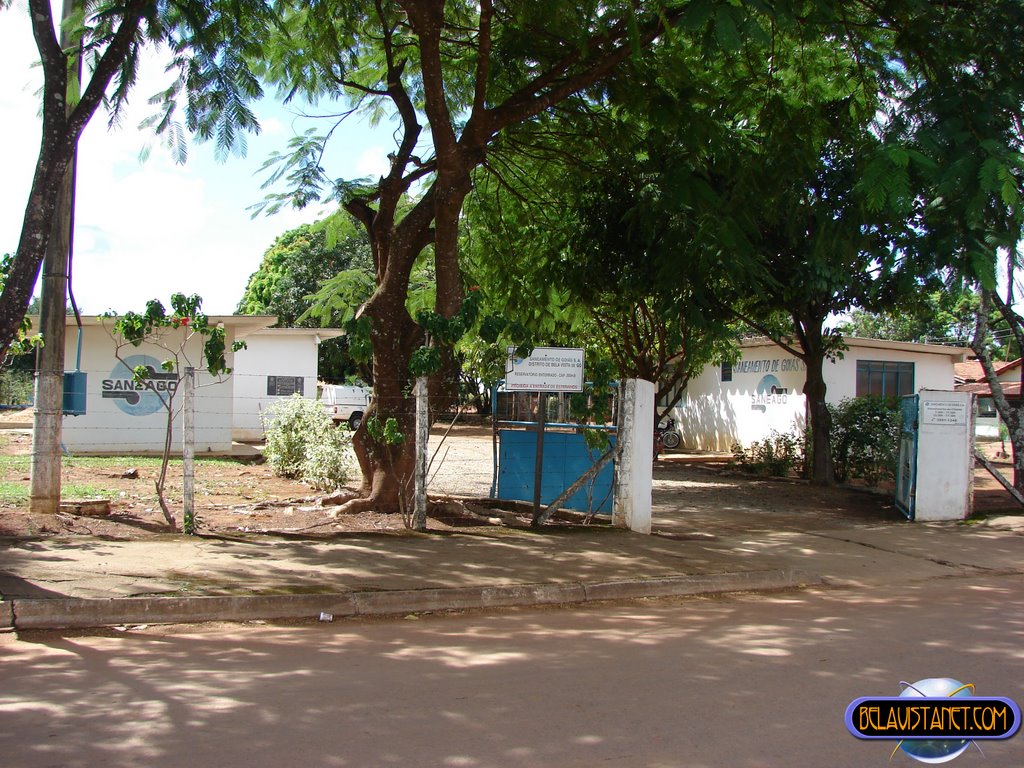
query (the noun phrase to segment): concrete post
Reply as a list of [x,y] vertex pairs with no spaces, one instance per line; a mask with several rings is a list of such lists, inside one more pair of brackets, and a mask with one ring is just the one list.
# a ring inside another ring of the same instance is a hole
[[653,444],[655,385],[650,382],[638,379],[624,381],[622,398],[619,406],[621,414],[618,438],[621,448],[612,518],[613,525],[646,534],[651,533]]
[[417,377],[415,387],[416,416],[414,506],[412,524],[414,530],[426,530],[427,510],[427,499],[426,484],[429,431],[428,390],[428,379],[424,377]]
[[195,446],[194,403],[195,369],[190,366],[185,368],[183,382],[183,395],[182,410],[183,438],[182,442],[183,456],[183,526],[184,532],[190,534],[195,533],[194,453]]

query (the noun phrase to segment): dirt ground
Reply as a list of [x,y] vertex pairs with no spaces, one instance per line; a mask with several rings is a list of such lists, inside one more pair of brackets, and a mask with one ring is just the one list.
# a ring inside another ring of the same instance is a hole
[[[841,524],[844,519],[898,520],[891,495],[844,488],[815,489],[798,482],[783,482],[744,476],[719,463],[693,463],[690,457],[668,454],[655,465],[655,526],[659,510],[672,509],[673,525],[705,531],[714,526],[786,527],[787,522],[815,514],[825,523]],[[7,491],[0,499],[0,536],[48,536],[77,534],[124,539],[144,538],[169,533],[158,506],[153,485],[160,467],[156,459],[125,457],[98,459],[74,456],[64,460],[63,481],[65,489],[86,489],[111,500],[109,514],[89,515],[63,511],[54,517],[30,513],[26,502],[31,435],[27,430],[9,428],[19,424],[17,415],[0,414],[0,435],[0,486]],[[277,477],[258,455],[228,460],[202,460],[197,464],[196,505],[200,533],[219,535],[272,533],[313,538],[356,532],[405,531],[401,516],[373,513],[340,516],[323,495],[300,482]],[[438,531],[498,523],[527,524],[526,514],[492,509],[486,502],[494,469],[490,428],[470,427],[457,429],[441,443],[442,428],[434,431],[431,444],[440,443],[433,461],[429,486],[432,499],[442,501],[447,495],[477,498],[467,514],[451,504],[432,504],[427,529]],[[976,472],[975,512],[1021,511],[1009,496],[983,469]],[[181,485],[180,464],[173,464],[169,476],[169,501],[180,525]],[[569,516],[558,524],[579,525],[582,520]],[[991,455],[998,449],[998,442],[985,451]]]

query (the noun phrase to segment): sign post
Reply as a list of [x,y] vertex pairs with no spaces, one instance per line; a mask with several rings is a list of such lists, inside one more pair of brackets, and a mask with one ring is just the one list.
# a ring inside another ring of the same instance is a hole
[[508,357],[506,363],[505,391],[537,392],[567,392],[578,393],[583,391],[583,376],[585,351],[581,348],[536,347],[530,356],[523,358],[515,356],[515,347],[508,347]]

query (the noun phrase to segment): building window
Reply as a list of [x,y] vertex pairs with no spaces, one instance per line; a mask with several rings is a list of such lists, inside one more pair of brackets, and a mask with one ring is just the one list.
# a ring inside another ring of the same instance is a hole
[[997,413],[993,398],[989,397],[979,397],[977,401],[978,411],[978,417],[983,418],[997,418]]
[[733,373],[732,364],[724,361],[721,365],[721,380],[723,383],[727,382],[731,382],[733,377]]
[[914,364],[909,362],[902,362],[857,360],[856,396],[872,395],[884,397],[895,397],[912,394],[914,390]]

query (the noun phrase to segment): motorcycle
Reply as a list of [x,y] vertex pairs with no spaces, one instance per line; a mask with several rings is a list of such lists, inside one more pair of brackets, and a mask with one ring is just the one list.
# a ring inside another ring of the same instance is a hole
[[659,421],[656,430],[656,455],[660,453],[659,446],[668,449],[673,449],[678,447],[681,442],[681,436],[676,426],[676,420],[672,417],[666,417]]

